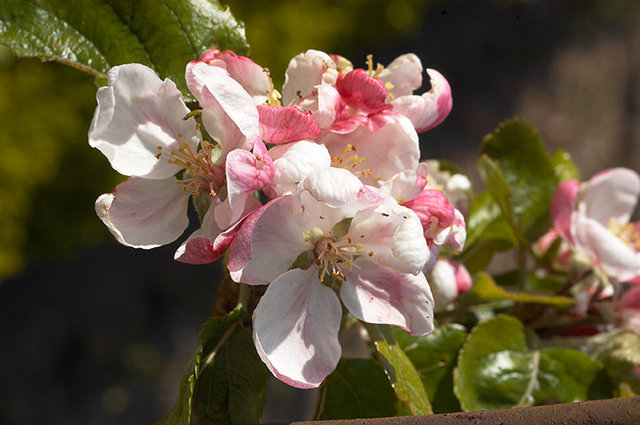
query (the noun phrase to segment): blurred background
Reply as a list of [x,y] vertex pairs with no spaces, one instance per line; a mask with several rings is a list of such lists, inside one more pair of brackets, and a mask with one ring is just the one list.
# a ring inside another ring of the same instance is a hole
[[[119,246],[94,214],[94,199],[124,179],[112,171],[103,155],[87,146],[87,133],[95,105],[95,87],[91,77],[62,65],[12,57],[7,49],[0,47],[0,352],[0,424],[149,424],[167,414],[176,400],[182,371],[198,344],[196,333],[211,313],[220,274],[219,265],[187,266],[171,260],[177,244],[151,251],[141,251]],[[450,116],[437,128],[420,136],[423,158],[444,158],[457,163],[477,182],[476,160],[482,138],[506,118],[520,116],[535,124],[550,151],[563,147],[574,157],[586,179],[601,169],[620,165],[640,170],[640,2],[631,0],[446,1],[428,0],[396,1],[335,0],[318,2],[227,0],[234,15],[244,22],[254,61],[270,69],[277,88],[281,85],[289,58],[309,48],[341,54],[362,68],[369,52],[383,65],[402,53],[415,52],[426,66],[439,70],[450,81],[455,105]],[[275,396],[270,398],[263,421],[303,420],[309,393],[289,391],[285,386],[271,383]]]

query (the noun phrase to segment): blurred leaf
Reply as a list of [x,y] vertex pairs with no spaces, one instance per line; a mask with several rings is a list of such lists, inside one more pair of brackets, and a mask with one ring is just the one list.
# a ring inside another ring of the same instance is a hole
[[420,377],[414,366],[393,336],[390,326],[384,325],[370,325],[371,332],[370,333],[375,340],[375,346],[377,350],[382,357],[382,362],[388,377],[399,401],[398,410],[398,415],[424,415],[432,413],[431,406]]
[[530,124],[520,119],[511,119],[501,124],[497,130],[485,137],[481,151],[480,170],[489,190],[503,211],[507,212],[507,221],[514,226],[517,234],[525,234],[534,239],[540,236],[541,230],[532,227],[540,220],[548,217],[551,200],[557,181],[550,159],[538,134]]
[[566,348],[549,348],[542,350],[540,358],[540,371],[537,378],[539,383],[533,395],[536,401],[545,402],[559,402],[566,403],[587,400],[609,398],[613,396],[611,382],[601,362],[581,352]]
[[627,383],[636,393],[640,393],[640,377],[634,373],[640,363],[640,335],[628,330],[618,329],[613,331],[599,334],[588,339],[584,346],[584,351],[603,363],[612,379],[617,383]]
[[159,2],[148,0],[140,0],[133,2],[122,0],[82,0],[71,2],[60,0],[5,0],[0,3],[0,42],[9,46],[18,56],[37,57],[43,60],[53,60],[73,66],[100,78],[104,77],[109,68],[116,65],[135,62],[150,66],[163,78],[171,78],[184,94],[188,93],[184,77],[186,63],[199,57],[215,44],[221,49],[231,49],[239,53],[245,53],[248,48],[245,38],[243,25],[235,20],[227,8],[221,6],[217,0],[166,0]]
[[509,300],[520,303],[533,303],[551,305],[560,308],[565,308],[575,305],[574,299],[570,297],[559,296],[541,295],[523,292],[510,292],[497,285],[491,276],[484,272],[480,272],[475,277],[472,288],[466,293],[460,301],[461,303],[472,304],[479,302],[485,302],[505,300]]
[[561,182],[568,180],[581,180],[581,175],[576,165],[572,160],[570,155],[564,149],[557,149],[550,158],[551,163],[558,181]]
[[551,348],[540,351],[530,349],[526,342],[524,328],[521,322],[514,317],[505,315],[500,315],[476,326],[469,335],[459,355],[458,365],[454,373],[454,389],[464,411],[531,405],[535,403],[583,401],[589,399],[611,397],[611,384],[604,370],[602,363],[580,352],[569,349]]
[[201,348],[187,369],[182,381],[179,400],[169,416],[157,423],[161,425],[177,425],[190,424],[191,415],[216,423],[225,424],[235,424],[258,423],[261,416],[265,401],[266,383],[268,372],[256,353],[250,333],[240,325],[246,316],[246,310],[238,308],[223,317],[214,317],[204,324],[199,335]]
[[458,352],[464,343],[467,333],[464,326],[456,324],[447,324],[434,330],[431,334],[418,337],[410,335],[399,328],[394,329],[394,336],[413,364],[418,372],[435,413],[453,412],[460,411],[460,405],[453,391],[453,370],[457,363]]
[[324,398],[321,411],[318,420],[369,418],[394,416],[396,412],[396,405],[397,399],[386,375],[383,368],[375,361],[371,359],[350,359],[342,358],[336,369],[326,380],[324,384]]

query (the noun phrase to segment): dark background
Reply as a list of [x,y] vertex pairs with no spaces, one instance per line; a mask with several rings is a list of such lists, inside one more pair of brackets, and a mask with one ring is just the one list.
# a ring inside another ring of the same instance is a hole
[[[150,251],[141,251],[119,246],[93,213],[93,200],[121,180],[100,153],[88,147],[86,135],[95,105],[95,87],[90,77],[57,64],[15,58],[0,49],[0,281],[0,424],[149,424],[168,413],[176,399],[182,370],[197,346],[197,331],[211,313],[220,274],[219,265],[189,266],[171,260],[177,244]],[[550,151],[563,147],[572,154],[586,179],[599,170],[614,166],[640,167],[640,1],[397,1],[256,2],[228,1],[237,18],[245,21],[254,61],[270,68],[279,87],[289,58],[309,47],[342,54],[361,67],[368,52],[384,65],[402,53],[415,52],[427,67],[438,69],[451,82],[454,109],[443,125],[421,136],[423,158],[444,158],[459,163],[477,183],[475,163],[481,139],[507,117],[520,116],[535,124]],[[263,421],[304,419],[312,394],[275,383]]]

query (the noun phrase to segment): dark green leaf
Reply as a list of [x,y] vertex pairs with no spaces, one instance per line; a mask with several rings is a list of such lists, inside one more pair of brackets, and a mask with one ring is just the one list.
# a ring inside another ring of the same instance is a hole
[[43,60],[53,60],[73,66],[103,79],[108,69],[115,65],[136,62],[150,66],[163,78],[171,78],[184,94],[188,93],[184,77],[186,63],[199,57],[211,47],[215,45],[222,49],[231,49],[239,53],[245,53],[248,48],[245,38],[243,25],[235,20],[227,8],[221,6],[217,0],[164,0],[160,2],[149,0],[80,0],[71,2],[62,0],[5,0],[0,3],[0,42],[9,46],[18,56],[37,57]]
[[570,180],[581,180],[581,176],[576,164],[572,160],[570,155],[564,149],[557,149],[550,158],[554,172],[559,182]]
[[460,405],[453,392],[453,370],[457,363],[458,352],[464,343],[467,332],[463,325],[447,324],[436,329],[429,335],[418,337],[412,336],[398,328],[394,332],[396,339],[411,361],[419,374],[435,413],[451,412],[460,411]]
[[539,351],[530,349],[527,345],[523,325],[515,317],[500,315],[476,326],[469,335],[459,355],[458,365],[454,373],[454,389],[464,410],[473,410],[503,408],[528,405],[537,403],[583,401],[589,399],[612,397],[611,384],[602,363],[585,354],[572,349],[560,348],[550,348]]
[[393,388],[400,402],[398,409],[398,414],[403,415],[424,415],[432,413],[431,406],[420,377],[414,366],[395,339],[389,326],[385,325],[370,325],[371,334],[375,341],[375,346],[380,355],[385,370]]
[[533,303],[551,305],[561,308],[566,308],[575,304],[575,300],[571,297],[544,295],[522,292],[510,292],[497,285],[491,276],[485,272],[481,272],[476,275],[473,286],[468,292],[464,294],[464,302],[468,304],[471,303],[509,300],[520,303]]
[[237,309],[224,318],[213,318],[202,327],[200,337],[203,348],[199,365],[198,375],[195,385],[192,405],[194,414],[215,423],[228,423],[235,424],[258,423],[261,416],[265,401],[266,382],[269,373],[256,352],[250,333],[240,325],[246,313],[243,309]]
[[191,423],[191,417],[196,416],[219,424],[235,424],[258,423],[261,416],[265,400],[266,382],[268,372],[256,353],[250,333],[240,325],[246,314],[246,310],[238,308],[223,317],[214,317],[204,324],[200,333],[201,346],[187,368],[181,383],[179,400],[170,414],[157,425],[187,425]]
[[501,124],[496,131],[485,138],[481,152],[480,171],[490,192],[506,214],[508,222],[513,225],[517,234],[526,234],[533,238],[539,237],[542,231],[535,224],[548,217],[552,196],[558,181],[554,172],[550,159],[538,134],[531,125],[520,119],[512,119]]
[[371,359],[350,359],[342,358],[336,369],[325,381],[322,408],[319,416],[319,420],[385,417],[394,416],[396,412],[396,397],[383,368],[375,361]]

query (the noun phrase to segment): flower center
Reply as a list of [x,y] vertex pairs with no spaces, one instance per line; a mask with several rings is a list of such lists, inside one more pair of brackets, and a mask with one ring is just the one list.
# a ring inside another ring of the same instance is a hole
[[608,230],[610,231],[627,245],[631,248],[636,251],[640,251],[640,226],[636,223],[629,223],[625,225],[619,224],[616,219],[612,217],[609,221],[608,226]]
[[[314,246],[315,263],[320,269],[320,273],[319,280],[322,282],[325,276],[330,274],[333,277],[338,277],[344,281],[348,280],[347,279],[343,269],[351,270],[354,259],[366,252],[366,247],[359,243],[355,243],[351,237],[347,237],[336,241],[330,238],[321,238]],[[373,256],[373,251],[368,254]]]
[[226,179],[223,167],[215,163],[214,159],[216,152],[216,147],[214,144],[204,140],[200,144],[200,149],[194,152],[190,144],[185,141],[181,133],[177,136],[182,140],[176,149],[166,152],[162,152],[162,146],[157,147],[159,152],[156,157],[164,156],[169,163],[178,165],[184,169],[183,178],[177,180],[177,183],[183,185],[185,191],[190,191],[192,195],[197,196],[201,190],[207,192],[211,197],[216,196],[217,191],[224,185]]
[[[331,158],[332,162],[331,166],[337,168],[343,168],[348,170],[352,172],[362,163],[366,161],[366,157],[361,157],[355,153],[356,150],[354,146],[349,143],[338,156],[334,156]],[[373,174],[373,168],[364,168],[355,173],[358,174],[362,177],[367,177]]]

